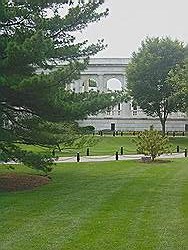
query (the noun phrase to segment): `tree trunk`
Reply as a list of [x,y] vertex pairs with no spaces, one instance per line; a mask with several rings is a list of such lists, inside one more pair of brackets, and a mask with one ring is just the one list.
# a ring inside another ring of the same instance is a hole
[[155,155],[151,155],[152,161],[152,163],[155,159]]
[[165,136],[166,128],[166,120],[163,120],[162,118],[161,122],[162,128],[162,132],[163,136]]

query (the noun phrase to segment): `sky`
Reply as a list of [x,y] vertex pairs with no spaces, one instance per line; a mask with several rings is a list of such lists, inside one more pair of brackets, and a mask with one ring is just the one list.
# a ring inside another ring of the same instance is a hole
[[152,37],[160,36],[161,37],[169,36],[173,39],[177,39],[187,44],[188,42],[188,0],[106,0],[104,6],[108,8],[110,12],[108,17],[97,23],[90,25],[81,35],[82,38],[86,38],[91,42],[96,42],[98,38],[103,38],[108,45],[108,48],[104,51],[100,52],[96,57],[130,57],[133,52],[137,50],[141,43],[147,36]]

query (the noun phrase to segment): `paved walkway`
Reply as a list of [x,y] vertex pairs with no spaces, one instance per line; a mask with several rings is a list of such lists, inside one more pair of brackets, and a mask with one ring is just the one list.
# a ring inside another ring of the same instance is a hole
[[[107,155],[105,156],[80,156],[80,162],[98,162],[113,161],[117,161],[115,155]],[[137,154],[135,155],[118,155],[118,159],[119,161],[128,160],[138,160],[145,156],[142,154]],[[185,158],[185,153],[174,153],[172,154],[164,154],[159,157],[156,158],[158,159],[164,159],[181,158]],[[75,157],[59,157],[59,158],[55,160],[55,163],[77,162],[77,157],[73,156]],[[11,161],[9,162],[0,162],[0,164],[20,164],[17,162]]]
[[[107,156],[80,156],[80,162],[97,162],[112,161],[116,161],[116,156],[114,155],[115,156],[109,155],[105,155]],[[120,155],[118,156],[118,160],[122,161],[123,160],[131,160],[142,159],[140,158],[145,156],[141,154],[136,154],[138,155]],[[179,158],[184,158],[185,156],[185,154],[183,153],[175,153],[171,154],[164,154],[159,157],[156,158],[160,159]],[[75,157],[59,157],[58,160],[54,161],[57,163],[68,162],[77,162],[77,158]]]

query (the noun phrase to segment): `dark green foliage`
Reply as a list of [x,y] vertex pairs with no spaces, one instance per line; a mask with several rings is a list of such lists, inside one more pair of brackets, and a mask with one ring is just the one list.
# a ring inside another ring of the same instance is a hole
[[35,168],[36,170],[40,170],[46,173],[46,174],[52,170],[52,164],[53,162],[49,155],[43,154],[37,154],[31,151],[27,151],[19,148],[18,146],[11,144],[6,143],[1,143],[0,146],[1,146],[1,150],[0,161],[7,161],[14,160],[15,162],[18,160],[24,162],[25,165],[29,167]]
[[94,133],[95,129],[95,127],[91,126],[85,126],[87,127],[82,127],[81,129],[82,133],[87,134],[89,134]]
[[188,114],[188,61],[186,60],[185,64],[182,66],[177,66],[176,69],[172,70],[169,75],[169,82],[176,88],[176,92],[174,92],[174,96],[173,97],[179,104],[179,109],[183,112],[187,112]]
[[174,94],[177,90],[177,86],[172,84],[168,79],[169,72],[177,67],[177,64],[182,65],[184,58],[184,48],[181,42],[176,40],[174,41],[169,38],[147,38],[142,44],[140,48],[137,53],[133,53],[132,59],[127,69],[128,88],[131,95],[145,113],[150,116],[159,117],[161,122],[162,128],[163,133],[165,133],[165,124],[169,114],[177,111],[180,109],[180,105],[174,97]]
[[[30,152],[23,151],[19,148],[18,143],[57,147],[62,143],[66,145],[72,143],[80,134],[78,126],[75,121],[97,113],[107,107],[119,102],[117,93],[106,94],[96,93],[83,93],[77,94],[67,90],[67,86],[72,82],[80,77],[80,72],[86,68],[88,63],[88,58],[105,48],[103,41],[99,41],[95,44],[90,44],[86,41],[81,42],[77,42],[73,32],[77,31],[81,31],[91,23],[99,20],[108,14],[108,10],[99,10],[104,1],[69,1],[47,0],[27,1],[17,0],[11,1],[1,0],[0,3],[0,146],[1,150],[6,152],[7,160],[14,159],[18,159],[28,165],[31,165],[36,168],[45,169],[51,160],[48,158],[41,158],[41,163],[37,164]],[[62,13],[58,12],[61,7]]]

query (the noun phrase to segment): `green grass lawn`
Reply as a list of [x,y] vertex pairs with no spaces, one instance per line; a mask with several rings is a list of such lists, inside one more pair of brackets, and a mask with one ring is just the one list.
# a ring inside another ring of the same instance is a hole
[[[97,141],[95,145],[91,147],[89,147],[90,151],[90,155],[114,155],[116,151],[119,151],[120,153],[120,148],[123,147],[124,149],[124,154],[136,154],[136,149],[135,145],[133,141],[133,137],[129,137],[125,136],[126,137],[119,137],[105,136],[101,137],[99,136],[95,138],[97,138]],[[58,155],[65,156],[74,156],[78,151],[82,154],[80,155],[86,155],[86,153],[87,147],[84,147],[80,149],[66,149],[60,154]]]
[[[90,147],[90,155],[114,155],[117,150],[120,154],[120,148],[123,147],[124,149],[124,154],[136,154],[136,146],[134,142],[132,141],[137,137],[126,136],[120,137],[122,136],[115,136],[117,137],[110,136],[106,136],[100,137],[102,136],[96,136],[97,140],[97,142],[94,146]],[[180,151],[183,152],[183,150],[187,147],[188,149],[188,136],[183,136],[185,137],[169,137],[170,139],[170,143],[172,143],[173,147],[173,152],[176,152],[177,144],[180,148]],[[78,151],[82,154],[80,155],[86,155],[86,151],[87,147],[82,147],[84,148],[77,149],[73,148],[65,149],[60,153],[57,153],[58,156],[75,156]],[[40,147],[28,145],[23,145],[23,148],[34,151],[38,152],[42,152],[44,153],[45,151],[50,152],[48,149]]]
[[[57,164],[52,174],[52,180],[49,184],[31,191],[26,191],[11,193],[0,193],[0,250],[20,250],[24,249],[31,250],[115,250],[147,250],[183,250],[188,249],[188,170],[187,159],[179,159],[165,163],[145,164],[134,161],[117,162],[87,163],[77,163]],[[16,172],[26,172],[35,173],[34,171],[22,166],[16,166]],[[1,166],[0,173],[7,172],[6,166]]]
[[[120,149],[122,146],[124,150],[124,154],[137,154],[135,142],[134,144],[133,140],[137,138],[136,137],[126,136],[121,137],[121,136],[114,137],[112,136],[105,136],[101,137],[99,136],[97,137],[98,141],[94,146],[90,147],[89,146],[90,151],[90,155],[97,155],[95,156],[102,155],[114,155],[117,150],[120,154]],[[188,149],[188,137],[186,136],[184,137],[169,137],[170,141],[170,142],[173,146],[173,152],[176,152],[177,144],[180,148],[180,150],[182,153],[186,146]],[[86,155],[86,147],[79,149],[66,149],[61,153],[57,155],[61,156],[75,156],[78,151],[82,154],[80,155]]]
[[188,136],[184,137],[170,137],[169,140],[170,138],[170,143],[174,144],[173,145],[174,152],[176,149],[178,144],[179,148],[180,146],[180,151],[184,151],[186,147],[188,150]]

